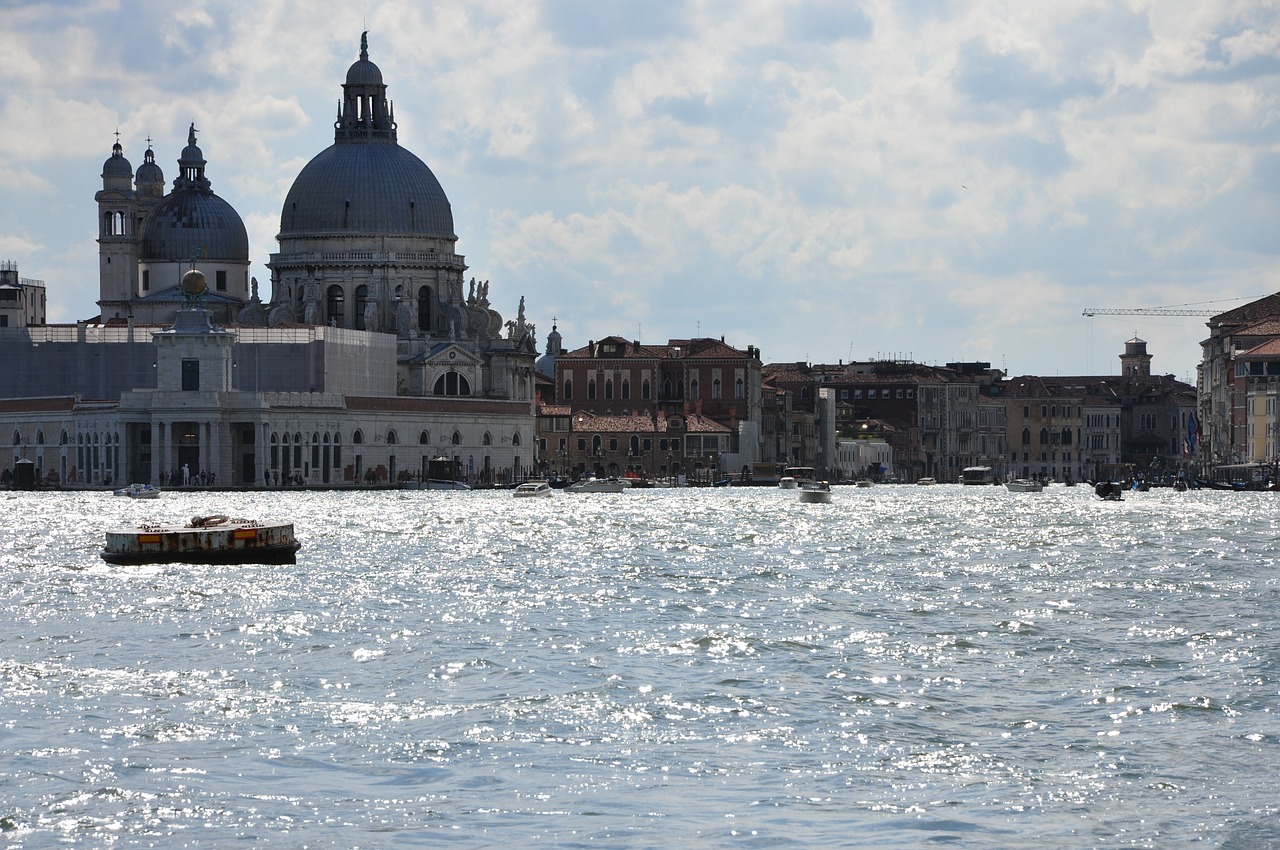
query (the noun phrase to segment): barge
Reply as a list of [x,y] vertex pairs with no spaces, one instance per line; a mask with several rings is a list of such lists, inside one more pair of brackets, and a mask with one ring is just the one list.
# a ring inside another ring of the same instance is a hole
[[133,529],[107,532],[105,546],[101,553],[103,560],[114,565],[133,565],[175,563],[230,565],[249,564],[294,564],[301,544],[295,539],[293,523],[265,523],[254,520],[230,518],[224,515],[196,516],[185,526],[143,525]]

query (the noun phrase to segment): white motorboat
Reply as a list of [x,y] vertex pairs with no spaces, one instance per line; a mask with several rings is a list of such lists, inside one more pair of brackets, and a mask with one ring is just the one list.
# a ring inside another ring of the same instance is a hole
[[529,481],[520,484],[513,492],[513,496],[518,498],[531,497],[546,497],[554,495],[554,490],[547,481]]
[[1007,489],[1012,492],[1041,492],[1043,488],[1043,484],[1039,481],[1034,479],[1012,479],[1006,482]]
[[100,554],[104,561],[117,565],[184,563],[230,565],[235,564],[294,564],[300,545],[295,538],[293,523],[265,523],[252,520],[230,518],[224,515],[196,516],[185,526],[143,525],[133,529],[106,532],[106,545]]
[[127,496],[133,498],[155,498],[160,495],[161,490],[153,485],[136,483],[113,491],[113,494],[119,496]]
[[801,503],[816,503],[825,504],[830,503],[832,499],[832,495],[830,487],[827,482],[813,482],[804,485],[798,489],[798,498]]
[[935,478],[931,477],[923,477],[917,480],[917,485],[925,486],[929,486],[934,485],[937,483]]
[[797,489],[799,485],[795,478],[789,476],[780,477],[777,487],[781,489]]
[[870,479],[864,478],[860,478],[855,481],[855,486],[857,487],[868,488],[873,486],[874,482]]
[[617,493],[630,488],[630,480],[615,477],[605,478],[598,478],[594,476],[588,476],[569,485],[564,491],[571,493]]

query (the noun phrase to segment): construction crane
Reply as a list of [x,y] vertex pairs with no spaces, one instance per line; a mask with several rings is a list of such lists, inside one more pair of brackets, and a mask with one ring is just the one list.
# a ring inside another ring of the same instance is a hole
[[1197,309],[1163,308],[1087,308],[1081,314],[1086,317],[1091,317],[1102,315],[1170,316],[1212,316],[1224,312],[1220,309],[1213,310]]

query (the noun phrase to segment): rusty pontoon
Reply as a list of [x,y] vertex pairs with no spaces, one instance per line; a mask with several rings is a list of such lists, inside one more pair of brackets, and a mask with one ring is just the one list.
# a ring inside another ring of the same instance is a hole
[[232,565],[241,564],[294,564],[301,544],[295,539],[293,523],[268,523],[219,515],[193,517],[186,526],[143,525],[133,529],[106,532],[106,544],[100,555],[108,563],[122,565],[177,563]]

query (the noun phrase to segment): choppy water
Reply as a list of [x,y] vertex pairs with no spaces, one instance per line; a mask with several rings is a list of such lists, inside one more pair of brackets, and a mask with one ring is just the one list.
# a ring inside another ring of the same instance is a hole
[[[794,493],[761,489],[667,490],[515,500],[506,492],[171,494],[150,503],[97,494],[0,494],[0,840],[8,847],[442,847],[552,846],[665,847],[1280,847],[1280,648],[1276,494],[1156,491],[1102,503],[1085,487],[1012,495],[1001,488],[887,487],[837,490],[834,505],[798,505]],[[304,545],[296,567],[108,567],[96,557],[105,528],[214,512],[294,521]]]

